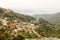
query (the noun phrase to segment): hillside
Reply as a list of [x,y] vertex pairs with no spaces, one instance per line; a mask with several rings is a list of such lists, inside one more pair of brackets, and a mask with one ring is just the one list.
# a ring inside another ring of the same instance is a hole
[[33,17],[38,18],[42,18],[52,23],[60,23],[60,12],[53,14],[37,14],[33,15]]
[[[0,18],[3,18],[4,19],[6,16],[9,20],[8,21],[12,21],[16,19],[17,21],[21,21],[21,23],[19,24],[21,28],[24,28],[22,29],[22,32],[19,31],[19,32],[17,32],[18,34],[17,34],[18,36],[16,37],[16,40],[19,39],[19,36],[21,38],[20,36],[23,36],[24,38],[38,38],[36,34],[40,34],[38,36],[42,35],[43,37],[59,37],[60,38],[60,35],[59,34],[60,32],[58,33],[57,32],[60,30],[60,28],[59,29],[57,28],[58,30],[55,29],[55,25],[54,24],[52,24],[47,21],[41,18],[35,18],[27,15],[29,15],[19,14],[19,13],[15,13],[15,12],[13,12],[12,10],[9,9],[0,8]],[[3,27],[3,25],[1,26],[0,27],[2,27],[2,29],[0,28],[0,31],[2,31],[3,28],[4,28],[4,31],[1,33],[1,35],[4,35],[4,36],[2,36],[2,39],[3,39],[3,37],[6,39],[10,38],[11,36],[10,36],[12,34],[9,32],[9,28],[6,28],[6,29]],[[7,33],[8,36],[8,38],[7,38],[6,34],[3,34],[4,32]],[[34,24],[34,26],[31,26],[31,24]],[[33,28],[34,27],[35,29],[31,29],[31,27]],[[15,37],[12,38],[15,40]],[[25,32],[27,30],[28,32]],[[7,32],[5,32],[6,30]],[[30,33],[31,31],[32,33]],[[27,26],[29,26],[27,27]],[[28,30],[28,29],[30,29]],[[10,34],[10,35],[9,35]],[[5,36],[6,36],[6,37]],[[1,37],[0,37],[1,38]]]
[[[19,13],[16,13],[9,9],[0,8],[0,16],[1,14],[0,18],[2,18],[6,17],[10,20],[14,20],[17,19],[19,21],[20,20],[24,22],[27,22],[34,21],[32,22],[36,21],[37,18],[30,16]],[[41,22],[46,23],[50,23],[45,20],[41,18],[37,19]]]
[[[0,16],[1,18],[2,16],[4,17],[2,18],[7,17],[12,20],[15,19],[23,21],[28,22],[32,20],[35,20],[35,18],[30,16],[17,13],[16,13],[9,9],[0,8]],[[28,20],[27,21],[27,19],[28,19]]]

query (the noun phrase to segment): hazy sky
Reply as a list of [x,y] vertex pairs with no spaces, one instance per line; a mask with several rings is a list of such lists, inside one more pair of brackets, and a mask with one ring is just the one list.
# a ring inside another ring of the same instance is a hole
[[[49,13],[60,12],[60,0],[0,0],[0,7],[8,8],[17,10],[18,12],[18,10],[23,11],[24,14],[24,12],[27,14],[36,14],[34,13],[35,11],[39,13],[37,14],[44,13]],[[26,10],[29,10],[31,12],[33,9],[33,13],[27,13],[29,12],[26,13]]]

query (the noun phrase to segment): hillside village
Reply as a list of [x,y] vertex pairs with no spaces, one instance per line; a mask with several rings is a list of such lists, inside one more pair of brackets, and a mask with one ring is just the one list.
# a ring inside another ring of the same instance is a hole
[[[7,27],[12,30],[9,30],[11,33],[12,34],[16,37],[17,37],[17,33],[22,32],[27,32],[32,33],[33,30],[35,33],[35,34],[39,34],[35,32],[34,29],[36,29],[37,26],[33,24],[30,22],[29,23],[20,21],[18,23],[17,20],[14,20],[10,22],[6,16],[4,19],[2,19],[5,14],[5,13],[10,12],[10,10],[6,10],[3,14],[0,19],[0,24],[4,25],[3,26],[3,27]],[[39,38],[39,35],[38,36]]]
[[[26,40],[24,39],[29,40],[27,39],[31,40],[60,40],[59,37],[60,39],[60,37],[59,33],[56,32],[58,32],[55,28],[55,24],[52,24],[41,18],[36,19],[36,18],[26,15],[20,14],[14,12],[9,9],[0,8],[0,35],[1,35],[0,39],[2,40]],[[3,39],[4,36],[5,39]],[[7,35],[7,36],[6,37],[6,35]],[[57,35],[59,36],[56,36]],[[22,38],[21,37],[22,35]],[[51,37],[52,37],[52,38],[51,39]],[[56,37],[56,38],[55,39],[55,37]],[[21,38],[21,39],[20,39],[20,38]]]
[[[12,30],[9,30],[12,35],[16,37],[17,37],[18,33],[23,32],[29,32],[31,34],[33,31],[39,38],[40,36],[39,35],[34,29],[38,28],[38,26],[33,24],[30,22],[29,23],[20,21],[20,22],[15,21],[17,20],[13,20],[13,22],[6,21],[9,19],[7,18],[3,18],[5,19],[0,19],[1,24],[2,22],[3,27],[6,27]],[[38,21],[38,20],[37,19],[37,21]],[[10,23],[10,24],[9,25],[9,23]]]

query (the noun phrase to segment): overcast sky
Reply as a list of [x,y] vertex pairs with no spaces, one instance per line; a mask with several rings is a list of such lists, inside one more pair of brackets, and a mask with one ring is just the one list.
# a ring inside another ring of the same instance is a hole
[[[12,9],[16,11],[17,10],[17,12],[22,11],[23,13],[31,15],[31,14],[35,14],[35,13],[41,14],[42,13],[44,14],[44,13],[48,13],[49,14],[49,13],[60,12],[60,0],[0,0],[0,7],[9,8],[9,9]],[[29,13],[29,12],[34,11],[32,13]],[[27,10],[28,10],[28,13]],[[35,12],[35,13],[34,12]]]

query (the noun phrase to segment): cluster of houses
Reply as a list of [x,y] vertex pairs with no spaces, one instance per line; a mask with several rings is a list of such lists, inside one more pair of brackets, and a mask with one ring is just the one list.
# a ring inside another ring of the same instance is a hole
[[11,30],[9,30],[13,36],[17,37],[17,33],[20,32],[27,32],[32,33],[32,31],[40,38],[38,39],[39,38],[33,39],[25,39],[28,40],[60,40],[60,39],[56,38],[48,38],[44,37],[40,39],[41,35],[37,33],[34,29],[36,29],[38,26],[32,23],[31,22],[33,21],[29,22],[21,22],[23,21],[17,22],[17,20],[9,21],[7,17],[3,18],[5,19],[0,19],[0,27],[2,24],[3,27],[7,27]]
[[[7,17],[3,18],[5,19],[0,19],[0,24],[4,26],[2,27],[8,27],[11,32],[14,36],[16,36],[17,33],[22,31],[32,33],[32,30],[37,28],[37,26],[30,22],[23,22],[21,21],[17,22],[17,20],[9,21]],[[15,34],[16,35],[14,35],[14,34]]]

